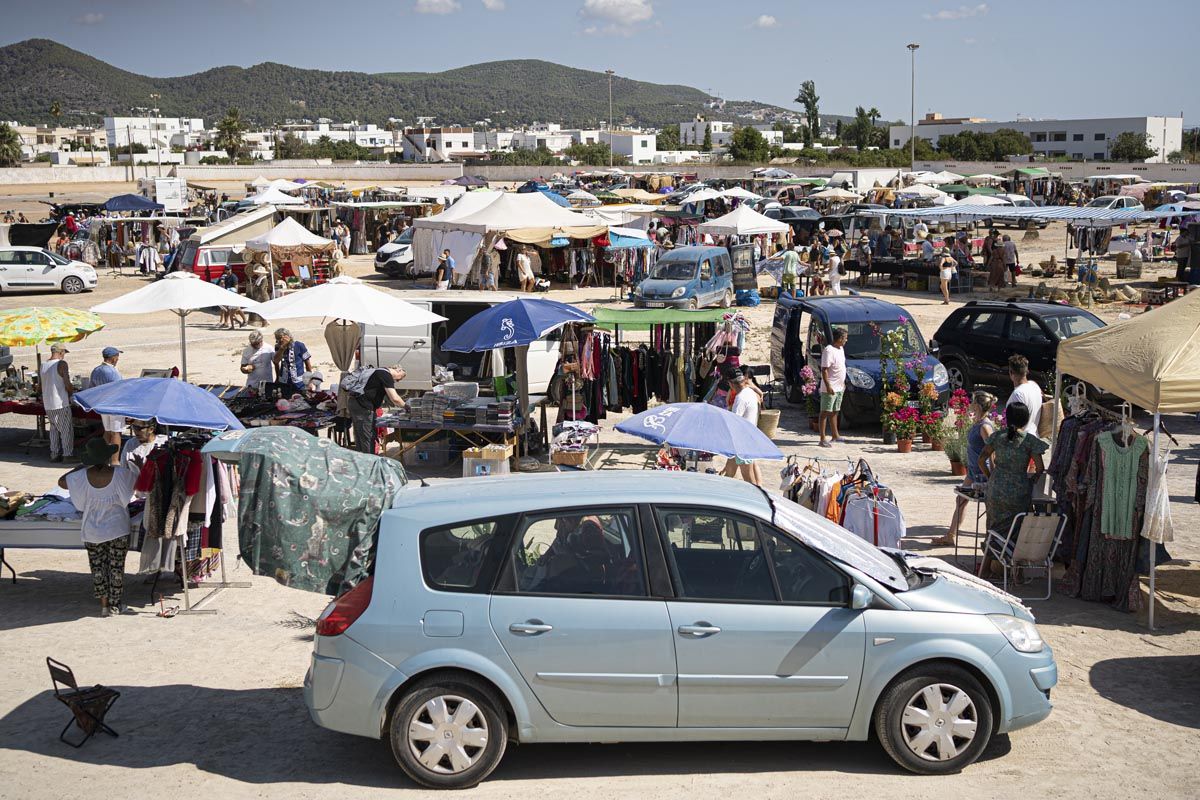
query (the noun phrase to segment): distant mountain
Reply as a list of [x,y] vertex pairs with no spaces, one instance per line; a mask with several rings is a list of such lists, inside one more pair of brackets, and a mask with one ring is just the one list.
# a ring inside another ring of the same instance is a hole
[[[50,105],[59,103],[62,123],[86,123],[88,110],[103,115],[128,115],[130,107],[151,106],[150,93],[162,96],[154,103],[164,116],[203,117],[209,126],[231,106],[239,108],[245,118],[259,124],[280,123],[287,119],[328,117],[334,120],[383,123],[391,117],[412,125],[418,116],[433,116],[437,125],[468,125],[486,118],[501,126],[543,121],[593,128],[608,117],[608,80],[606,74],[535,60],[512,60],[479,64],[437,73],[368,73],[309,70],[268,62],[248,68],[221,67],[182,77],[156,78],[128,72],[50,40],[34,39],[0,48],[0,120],[11,119],[27,124],[50,123]],[[708,111],[709,95],[692,87],[651,83],[613,77],[613,111],[616,122],[658,126],[689,120],[699,113],[722,119],[755,109],[786,110],[754,101],[727,101],[724,114]]]

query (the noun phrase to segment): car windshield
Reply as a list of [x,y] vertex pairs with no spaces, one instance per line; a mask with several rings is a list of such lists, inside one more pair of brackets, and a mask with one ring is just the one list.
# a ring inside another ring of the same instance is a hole
[[1066,314],[1044,317],[1043,321],[1047,328],[1060,339],[1068,339],[1099,328],[1104,324],[1098,319],[1088,314],[1078,313],[1076,314]]
[[680,260],[660,260],[651,272],[651,278],[661,280],[689,280],[695,277],[696,263],[690,260],[686,261]]
[[414,232],[415,229],[410,227],[401,233],[394,241],[395,243],[404,244],[412,244]]
[[66,265],[70,263],[70,260],[56,253],[49,250],[43,250],[44,253],[50,257],[54,262],[60,265]]
[[880,356],[881,343],[881,335],[899,330],[904,337],[904,356],[921,355],[925,354],[925,348],[917,329],[910,319],[904,318],[896,320],[838,323],[834,326],[845,328],[848,332],[848,341],[844,347],[846,359],[878,360]]

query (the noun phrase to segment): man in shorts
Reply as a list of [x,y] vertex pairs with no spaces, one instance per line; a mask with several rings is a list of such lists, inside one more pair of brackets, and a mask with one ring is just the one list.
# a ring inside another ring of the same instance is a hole
[[833,446],[826,438],[827,423],[832,429],[831,442],[839,442],[838,417],[842,404],[845,387],[846,373],[846,363],[843,349],[848,337],[847,331],[843,328],[834,328],[832,342],[823,349],[821,360],[820,411],[819,422],[819,446],[828,448]]
[[[117,369],[117,364],[122,351],[115,347],[109,346],[102,350],[102,363],[95,367],[90,374],[89,389],[122,380],[122,377]],[[101,418],[104,431],[103,438],[108,445],[116,445],[119,449],[122,443],[122,433],[125,427],[125,417],[121,415],[114,415],[102,414]]]
[[795,297],[797,289],[800,264],[800,257],[794,249],[789,248],[784,251],[782,258],[781,291]]

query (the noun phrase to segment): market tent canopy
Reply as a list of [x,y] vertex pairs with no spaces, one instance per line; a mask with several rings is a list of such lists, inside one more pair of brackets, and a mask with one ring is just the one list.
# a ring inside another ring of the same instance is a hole
[[982,206],[1002,206],[1012,205],[1011,201],[1002,198],[996,195],[990,194],[971,194],[969,193],[960,200],[954,202],[956,204]]
[[426,199],[435,201],[441,204],[445,204],[451,200],[478,193],[476,192],[468,193],[465,187],[457,185],[442,185],[434,187],[410,187],[393,193],[403,194],[412,199]]
[[851,192],[840,188],[835,187],[822,190],[808,196],[813,199],[821,199],[851,201],[861,199],[862,195]]
[[762,199],[761,195],[756,194],[741,187],[736,186],[720,192],[720,196],[724,198],[731,198],[754,201]]
[[721,308],[693,310],[666,308],[662,309],[620,309],[605,307],[597,307],[591,312],[595,319],[597,328],[612,330],[617,327],[628,330],[649,330],[653,325],[720,322],[729,311]]
[[1060,342],[1057,352],[1057,368],[1059,372],[1094,385],[1150,412],[1194,412],[1200,408],[1200,292],[1192,292],[1151,312]]
[[112,197],[104,203],[104,209],[109,212],[141,212],[164,211],[164,206],[140,195],[134,194],[123,194]]
[[895,194],[903,196],[912,196],[924,198],[938,198],[947,196],[946,192],[924,183],[916,183],[914,185],[895,190]]
[[449,230],[454,228],[456,222],[474,214],[500,199],[503,193],[492,191],[477,191],[464,194],[454,205],[437,214],[414,220],[413,227],[417,229]]
[[[1069,206],[1005,207],[1002,213],[1005,219],[1059,220],[1095,224],[1123,224],[1145,219],[1155,219],[1169,215],[1165,213],[1139,211],[1135,209],[1115,209]],[[948,219],[965,220],[996,217],[997,206],[977,204],[968,201],[937,208],[867,210],[862,213],[878,216],[924,219]]]
[[287,194],[279,188],[272,186],[247,199],[255,205],[273,205],[278,206],[301,205],[305,205],[305,201],[301,199]]
[[[556,231],[579,238],[589,238],[604,232],[607,226],[598,226],[584,215],[557,205],[540,192],[501,193],[485,206],[474,213],[454,220],[445,228],[475,233],[504,232],[518,241],[531,242],[547,241]],[[424,227],[418,219],[413,227]]]
[[650,241],[646,232],[636,228],[610,227],[608,234],[608,247],[612,249],[627,248],[652,248],[656,245]]
[[754,210],[748,204],[743,204],[729,213],[716,219],[701,224],[696,227],[700,232],[717,235],[751,235],[785,233],[791,228],[788,224],[768,217]]
[[969,176],[963,179],[963,183],[973,185],[997,184],[1003,182],[1003,177],[992,174],[985,173]]
[[250,185],[257,187],[263,187],[270,186],[271,181],[267,179],[263,176],[259,175],[252,181]]
[[245,244],[247,249],[258,251],[267,251],[274,247],[281,248],[308,247],[321,248],[334,246],[332,241],[311,232],[293,218],[287,217],[270,231],[266,233],[247,240]]
[[682,199],[681,204],[686,205],[696,204],[716,199],[722,198],[722,193],[710,188],[702,188],[688,195]]
[[1051,177],[1052,173],[1048,169],[1041,167],[1023,167],[1015,168],[1012,172],[1013,178],[1046,178]]
[[663,200],[665,196],[637,188],[620,188],[612,190],[612,193],[624,199],[639,202],[655,203]]
[[311,185],[301,182],[296,182],[284,179],[275,179],[270,182],[270,188],[277,189],[284,192],[290,192],[305,188]]
[[995,188],[987,186],[974,186],[963,183],[945,184],[939,188],[944,192],[954,194],[964,194],[968,195],[987,194],[998,194],[999,190]]
[[566,199],[572,203],[584,205],[598,205],[602,202],[593,194],[583,189],[577,189],[566,196]]

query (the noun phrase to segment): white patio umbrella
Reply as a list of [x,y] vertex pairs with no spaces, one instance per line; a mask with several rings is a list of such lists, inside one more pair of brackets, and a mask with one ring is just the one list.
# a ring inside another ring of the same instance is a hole
[[327,282],[280,297],[257,306],[254,311],[269,320],[308,317],[329,318],[333,320],[326,328],[326,337],[339,369],[348,370],[353,357],[353,347],[348,345],[358,338],[357,324],[381,325],[391,327],[416,327],[442,321],[446,318],[373,287],[356,278],[348,276],[340,276]]
[[912,196],[924,198],[938,198],[947,196],[947,193],[924,183],[919,183],[896,190],[896,194],[903,196]]
[[734,187],[720,192],[721,197],[753,201],[762,199],[762,196],[740,187]]
[[1002,183],[1004,179],[996,175],[984,173],[970,176],[963,179],[963,183],[974,186],[996,184]]
[[269,204],[279,206],[302,205],[306,204],[305,200],[290,195],[275,186],[266,188],[261,192],[246,199],[256,205],[260,205]]
[[186,339],[185,317],[196,310],[224,306],[253,309],[258,305],[248,298],[201,279],[193,272],[172,272],[162,279],[119,297],[91,308],[94,313],[105,314],[143,314],[170,310],[179,317],[181,361],[182,380],[187,380]]

